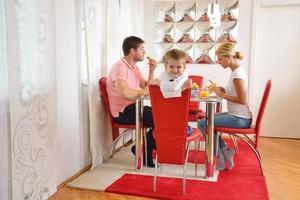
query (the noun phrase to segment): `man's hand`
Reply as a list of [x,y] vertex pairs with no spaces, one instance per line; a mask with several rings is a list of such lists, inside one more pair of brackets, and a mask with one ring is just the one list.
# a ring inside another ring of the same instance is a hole
[[148,62],[149,66],[149,71],[154,71],[157,66],[157,61],[156,60],[149,57],[146,58],[149,60],[149,64]]
[[142,95],[140,96],[145,96],[149,95],[149,87],[148,86],[142,89]]

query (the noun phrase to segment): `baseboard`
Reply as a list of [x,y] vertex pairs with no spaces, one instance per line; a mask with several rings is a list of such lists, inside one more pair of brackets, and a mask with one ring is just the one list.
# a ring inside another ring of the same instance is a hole
[[[264,138],[277,139],[281,139],[296,140],[300,140],[300,138],[296,138],[282,137],[267,136],[260,136],[260,138]],[[230,139],[229,135],[225,133],[224,132],[224,136],[222,138],[226,139]],[[251,134],[250,136],[252,136]]]
[[57,186],[57,191],[65,186],[65,185],[81,175],[90,169],[92,165],[91,164],[87,166],[78,172],[74,175],[69,178],[62,183]]
[[260,136],[260,138],[264,138],[277,139],[283,139],[296,140],[300,140],[300,138],[294,138],[284,137],[280,137],[266,136]]

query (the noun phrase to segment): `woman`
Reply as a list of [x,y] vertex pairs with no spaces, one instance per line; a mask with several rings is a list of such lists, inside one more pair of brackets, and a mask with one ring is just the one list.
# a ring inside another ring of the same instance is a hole
[[[231,75],[225,88],[213,84],[209,86],[209,90],[215,92],[217,96],[227,100],[227,104],[228,112],[215,115],[214,124],[216,126],[228,127],[235,128],[247,128],[251,125],[252,119],[252,114],[250,110],[246,100],[248,83],[247,76],[244,70],[240,65],[238,61],[242,59],[242,56],[240,52],[236,51],[234,45],[231,43],[222,43],[217,49],[215,53],[217,57],[217,63],[221,65],[224,69],[229,68],[231,69]],[[227,162],[227,167],[230,171],[234,166],[233,157],[235,153],[234,149],[226,147],[227,146],[221,137],[219,137],[219,148],[217,158],[217,169],[222,170],[226,169],[226,164]],[[206,119],[203,119],[198,122],[198,126],[202,133],[206,134]]]

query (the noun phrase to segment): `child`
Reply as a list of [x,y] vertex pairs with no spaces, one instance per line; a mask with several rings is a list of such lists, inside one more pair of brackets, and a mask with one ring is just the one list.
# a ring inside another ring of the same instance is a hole
[[[186,70],[185,71],[186,65],[186,59],[187,55],[182,51],[178,49],[172,49],[165,54],[163,58],[165,69],[161,74],[158,79],[150,81],[149,83],[153,85],[157,85],[160,86],[161,90],[162,93],[165,98],[180,97],[181,95],[182,90],[184,90],[191,87],[191,82],[188,78],[188,74]],[[188,126],[187,131],[187,135],[191,134],[193,130],[192,128]]]
[[181,95],[181,91],[183,90],[191,87],[191,83],[188,79],[188,74],[186,70],[185,72],[186,64],[186,53],[178,49],[172,49],[165,54],[163,58],[165,69],[160,75],[158,79],[150,81],[150,84],[160,86],[162,93],[165,98],[180,97]]

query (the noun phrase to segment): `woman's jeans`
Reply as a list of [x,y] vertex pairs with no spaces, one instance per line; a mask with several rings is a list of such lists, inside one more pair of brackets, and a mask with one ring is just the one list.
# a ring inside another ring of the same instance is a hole
[[[224,127],[235,128],[246,128],[250,127],[251,123],[252,123],[252,119],[250,119],[238,117],[235,116],[227,113],[222,113],[218,114],[215,114],[214,121],[214,126],[216,127],[220,127],[220,126]],[[206,118],[199,120],[198,123],[198,127],[201,131],[204,136],[206,136]],[[224,141],[220,136],[219,138],[219,151],[217,152],[221,153],[221,151],[226,145]],[[215,134],[215,139],[216,137],[216,132]]]

